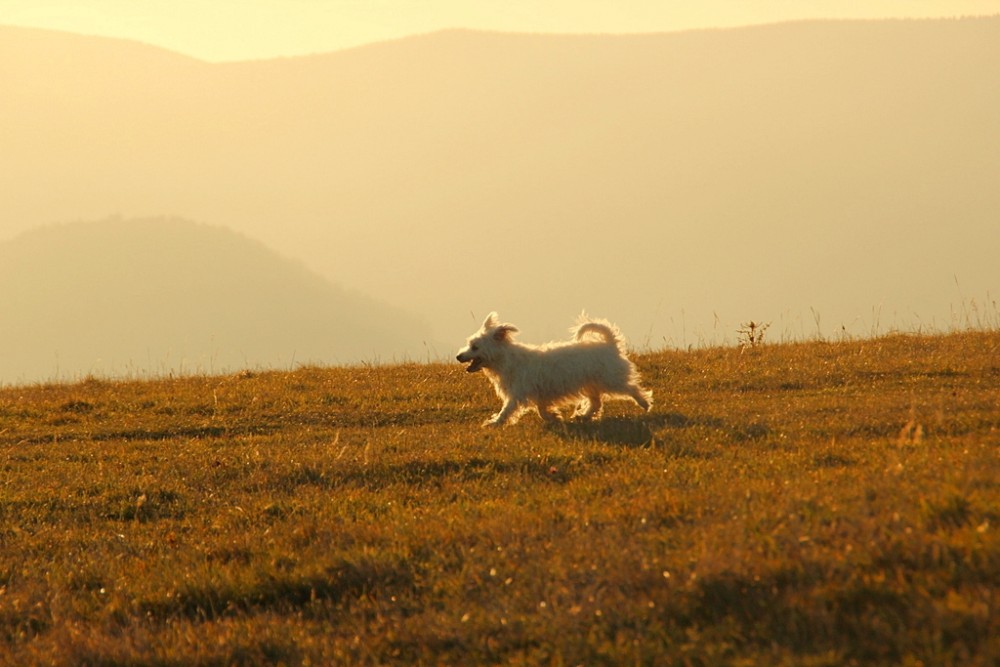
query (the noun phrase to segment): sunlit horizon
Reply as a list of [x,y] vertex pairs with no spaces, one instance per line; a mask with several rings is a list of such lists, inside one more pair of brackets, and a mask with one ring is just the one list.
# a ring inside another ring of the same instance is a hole
[[882,0],[857,6],[823,0],[793,3],[768,0],[752,3],[717,0],[689,6],[643,1],[623,5],[589,1],[558,1],[539,8],[536,4],[509,2],[465,3],[452,0],[435,0],[416,7],[407,3],[367,3],[303,0],[244,3],[231,0],[186,5],[159,1],[125,2],[118,0],[96,0],[88,2],[37,3],[31,0],[8,0],[0,17],[0,25],[44,29],[138,41],[210,62],[271,59],[328,52],[447,29],[464,29],[552,34],[635,34],[721,28],[814,19],[946,18],[1000,13],[1000,1],[932,0],[918,3],[895,0]]

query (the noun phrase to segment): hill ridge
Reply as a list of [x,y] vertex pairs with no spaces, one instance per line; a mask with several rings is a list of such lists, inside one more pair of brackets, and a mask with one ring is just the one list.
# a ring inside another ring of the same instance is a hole
[[142,47],[172,55],[207,66],[247,65],[331,57],[348,52],[410,41],[420,41],[453,35],[486,36],[539,39],[628,39],[657,38],[688,34],[704,34],[749,31],[806,25],[840,25],[849,26],[863,24],[942,24],[1000,19],[1000,13],[976,15],[958,15],[951,17],[822,18],[789,19],[732,26],[686,28],[671,30],[624,32],[573,31],[559,32],[524,31],[461,27],[450,27],[423,31],[401,36],[375,40],[367,43],[304,54],[221,61],[209,61],[187,54],[180,50],[132,38],[77,32],[70,30],[0,23],[0,37],[5,32],[9,35],[45,35],[74,38],[94,44],[103,41],[131,47]]
[[[44,221],[99,218],[108,211],[175,212],[247,233],[334,281],[422,314],[440,340],[462,340],[469,332],[468,313],[500,312],[540,340],[556,338],[582,308],[614,321],[632,338],[681,347],[700,340],[732,340],[741,321],[762,320],[801,334],[951,326],[956,302],[997,292],[989,241],[999,207],[995,116],[1000,100],[992,65],[1000,61],[1000,21],[989,19],[824,23],[837,31],[794,24],[637,38],[571,38],[506,38],[467,33],[460,48],[446,48],[441,37],[317,60],[158,71],[102,66],[100,76],[59,64],[6,85],[0,121],[19,130],[5,137],[5,222],[0,237]],[[481,279],[483,265],[507,259],[503,278]]]
[[0,331],[0,344],[16,353],[0,359],[0,381],[43,379],[54,373],[67,377],[124,373],[190,372],[202,368],[234,369],[285,366],[298,362],[357,363],[426,351],[412,345],[412,336],[432,344],[424,326],[413,316],[328,281],[296,259],[284,257],[244,233],[169,216],[140,219],[114,217],[99,221],[58,224],[27,231],[0,245],[0,283],[8,286],[0,295],[5,324]]

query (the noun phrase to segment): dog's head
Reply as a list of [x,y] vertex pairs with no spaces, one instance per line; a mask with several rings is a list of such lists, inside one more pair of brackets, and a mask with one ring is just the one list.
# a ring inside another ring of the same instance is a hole
[[514,333],[519,330],[512,325],[500,323],[497,315],[494,311],[484,321],[480,330],[468,339],[465,347],[460,350],[456,358],[460,363],[468,363],[467,372],[475,372],[485,368],[491,368],[499,356],[503,354],[504,349],[510,342]]

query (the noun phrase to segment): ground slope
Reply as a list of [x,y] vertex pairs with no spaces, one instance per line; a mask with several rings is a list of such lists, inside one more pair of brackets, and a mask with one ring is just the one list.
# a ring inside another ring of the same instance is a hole
[[612,404],[602,423],[548,428],[532,417],[500,432],[477,426],[497,405],[482,377],[465,375],[458,364],[324,369],[116,384],[101,382],[0,390],[0,657],[16,663],[312,664],[846,664],[857,662],[993,665],[1000,654],[997,582],[1000,578],[1000,408],[1000,334],[994,332],[662,353],[636,358],[658,404],[646,416],[627,403]]

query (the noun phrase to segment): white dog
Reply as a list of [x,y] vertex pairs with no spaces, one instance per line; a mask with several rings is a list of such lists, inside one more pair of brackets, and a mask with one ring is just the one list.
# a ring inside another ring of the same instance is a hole
[[652,392],[641,388],[639,375],[634,365],[625,355],[623,338],[615,326],[604,320],[590,320],[582,315],[576,327],[571,328],[573,340],[536,346],[513,341],[513,334],[519,330],[510,324],[500,324],[496,313],[491,313],[483,323],[481,330],[468,339],[466,347],[459,351],[457,359],[461,363],[471,362],[466,370],[473,373],[482,369],[503,402],[502,409],[483,425],[500,426],[517,420],[525,410],[535,409],[545,421],[554,422],[560,419],[557,409],[562,405],[579,403],[574,416],[584,419],[591,419],[600,413],[603,396],[630,397],[647,412],[651,408]]

